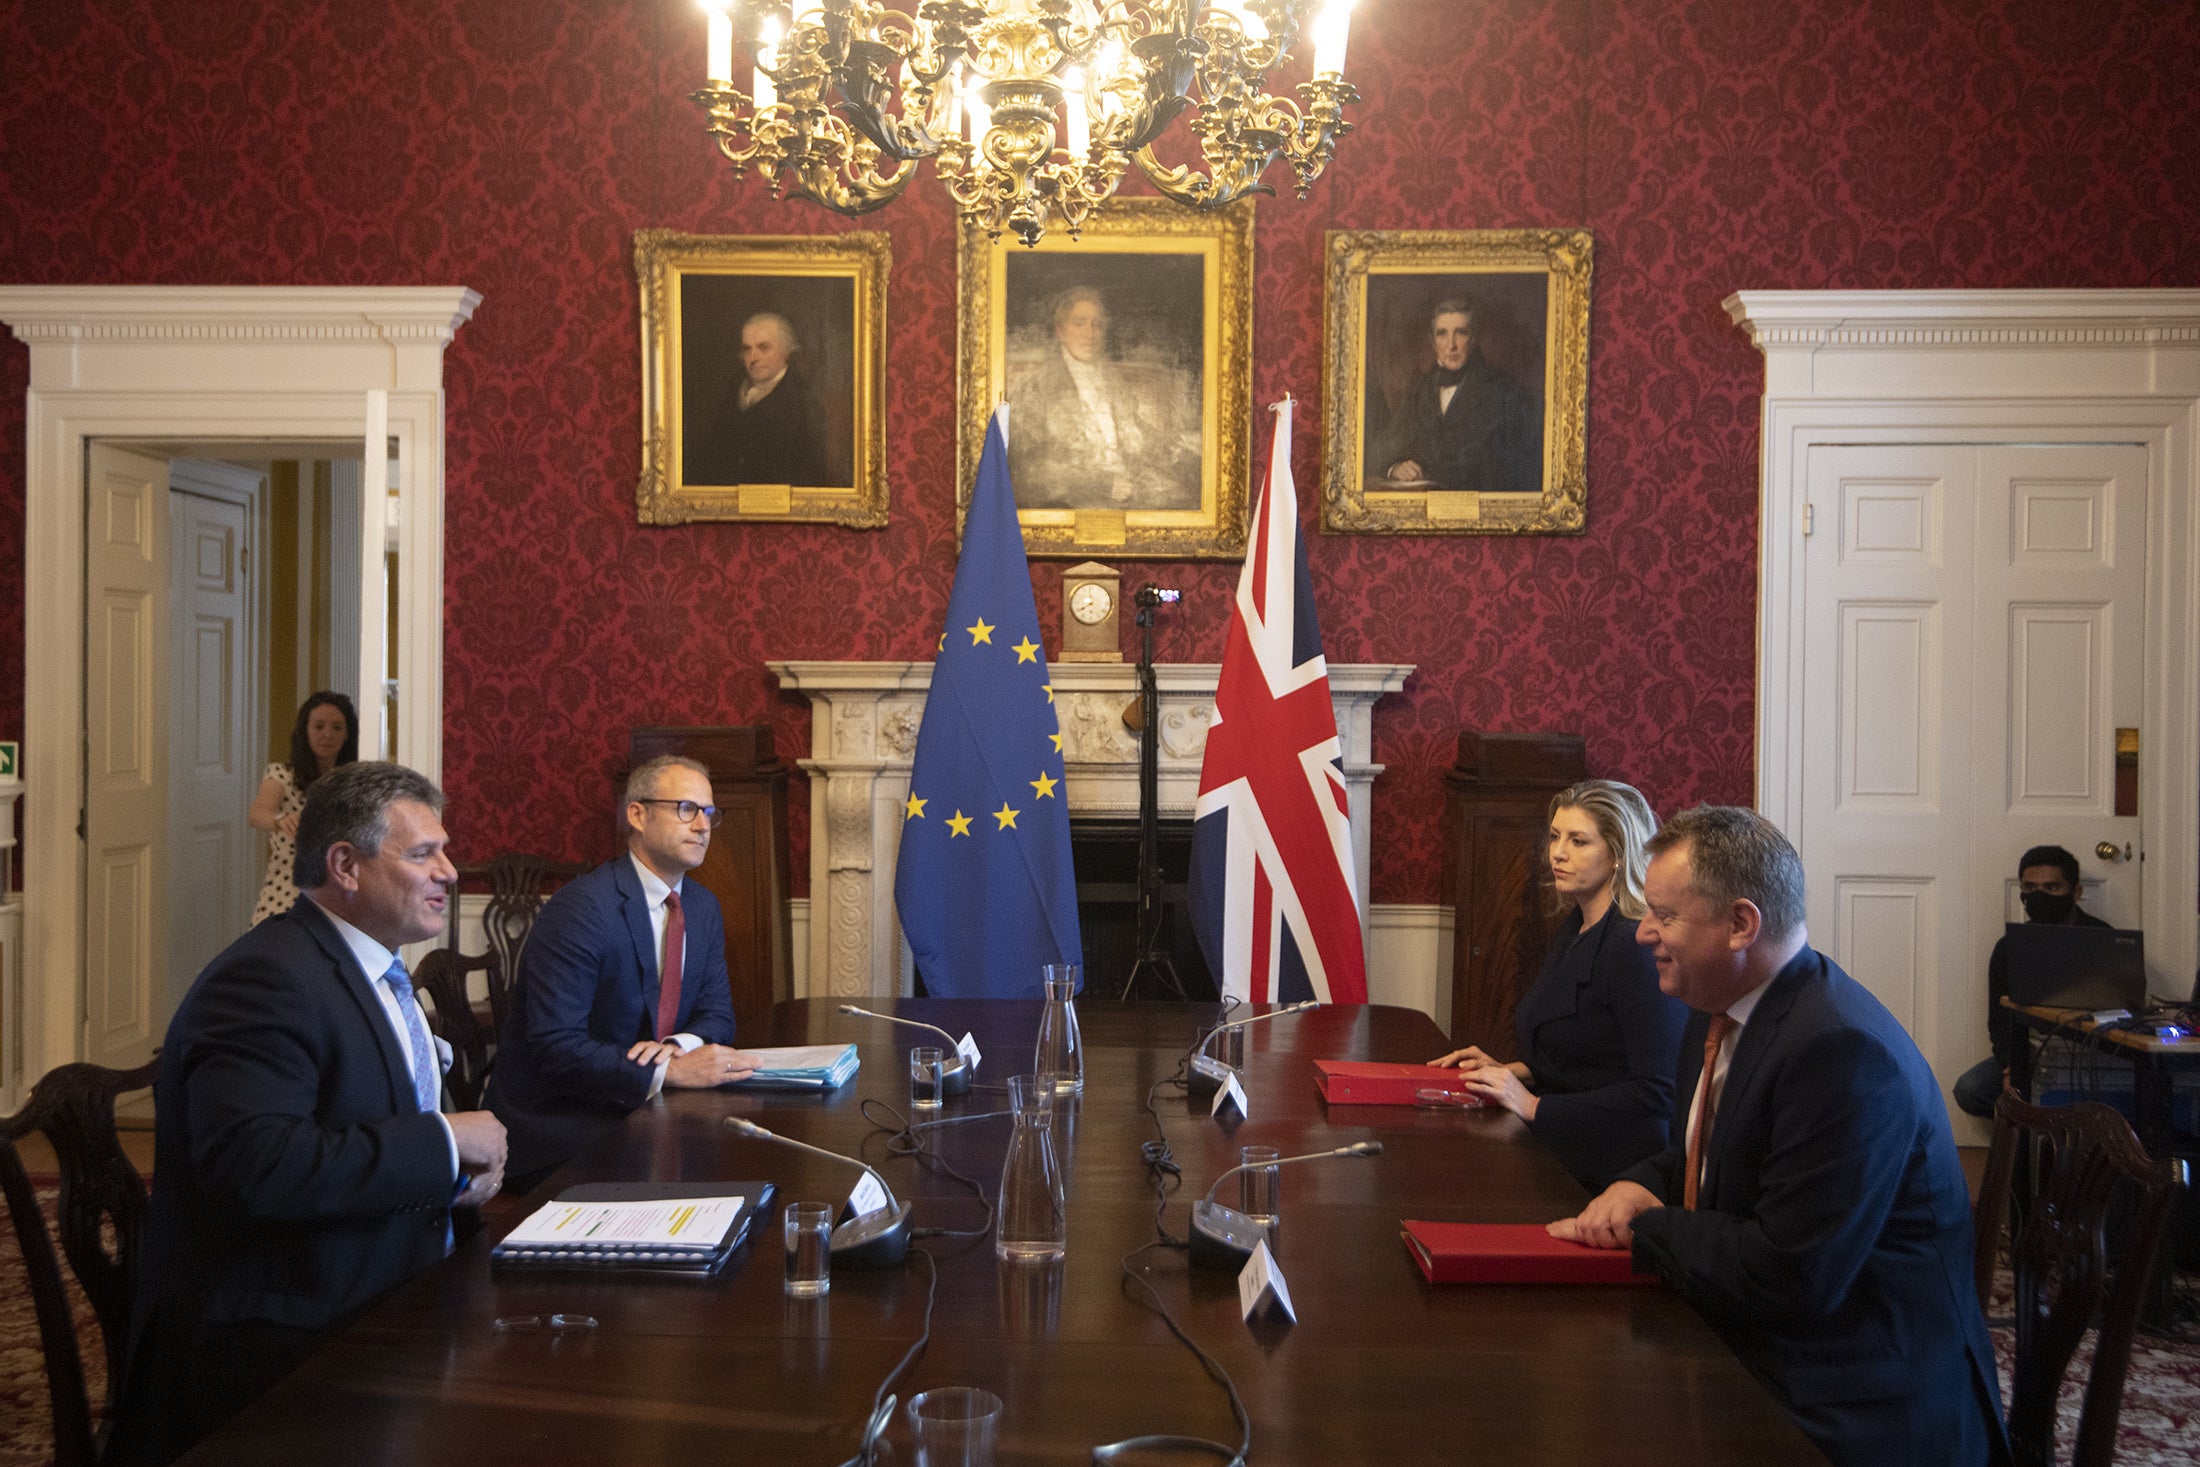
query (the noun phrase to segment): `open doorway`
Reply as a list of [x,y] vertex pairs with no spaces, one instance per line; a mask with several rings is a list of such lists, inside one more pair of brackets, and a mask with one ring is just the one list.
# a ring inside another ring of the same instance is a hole
[[[195,974],[249,925],[269,876],[271,838],[247,816],[264,781],[290,759],[295,710],[316,691],[338,691],[368,718],[382,718],[381,687],[362,697],[358,659],[345,654],[359,639],[362,522],[390,517],[362,514],[362,443],[340,440],[321,444],[92,441],[86,449],[87,549],[83,638],[87,706],[84,797],[86,1058],[120,1068],[144,1062]],[[396,548],[384,546],[385,568],[394,575]]]
[[[0,963],[0,1106],[14,1106],[37,1075],[90,1052],[91,1012],[107,998],[91,985],[91,936],[108,937],[87,878],[85,829],[92,694],[86,683],[86,569],[95,532],[85,474],[92,442],[203,444],[346,441],[367,444],[365,480],[392,485],[389,501],[362,496],[357,627],[348,647],[334,634],[337,659],[352,658],[362,685],[387,687],[392,666],[402,696],[375,698],[380,718],[362,721],[361,757],[396,758],[435,778],[441,773],[444,349],[481,301],[465,287],[0,286],[0,318],[31,351],[25,418],[25,666],[21,942],[19,959]],[[393,589],[384,548],[392,536],[399,548]]]

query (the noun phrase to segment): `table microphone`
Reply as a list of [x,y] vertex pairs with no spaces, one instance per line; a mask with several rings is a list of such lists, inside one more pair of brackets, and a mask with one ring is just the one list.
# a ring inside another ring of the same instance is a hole
[[[1241,1212],[1213,1201],[1214,1193],[1227,1178],[1252,1168],[1242,1163],[1218,1175],[1206,1198],[1194,1203],[1191,1214],[1190,1255],[1193,1266],[1236,1271],[1245,1265],[1258,1245],[1268,1237],[1266,1228]],[[1251,1165],[1265,1167],[1343,1156],[1372,1156],[1382,1153],[1382,1142],[1362,1141],[1328,1151],[1299,1155]]]
[[1320,1007],[1320,1000],[1305,1000],[1280,1007],[1261,1014],[1218,1025],[1207,1033],[1194,1048],[1189,1058],[1188,1085],[1190,1096],[1196,1100],[1208,1100],[1236,1070],[1205,1052],[1215,1037],[1222,1032]]
[[975,1068],[960,1051],[958,1042],[951,1034],[935,1025],[863,1008],[853,1004],[838,1004],[838,1011],[843,1014],[878,1019],[888,1022],[927,1030],[941,1036],[945,1041],[943,1056],[945,1061],[943,1088],[945,1095],[958,1096],[967,1094],[973,1081]]
[[743,1118],[730,1116],[725,1118],[727,1128],[745,1137],[776,1142],[859,1167],[875,1179],[888,1200],[886,1206],[841,1222],[831,1233],[830,1250],[835,1266],[862,1268],[899,1266],[909,1253],[911,1206],[905,1202],[897,1202],[881,1174],[860,1159],[833,1152],[774,1132]]

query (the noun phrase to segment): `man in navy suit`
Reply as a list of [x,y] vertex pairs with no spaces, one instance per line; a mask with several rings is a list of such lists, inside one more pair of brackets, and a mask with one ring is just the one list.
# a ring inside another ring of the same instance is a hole
[[1653,948],[1663,989],[1698,1010],[1682,1041],[1671,1146],[1623,1175],[1578,1215],[1551,1225],[1554,1235],[1602,1247],[1625,1247],[1692,1302],[1835,1464],[1953,1467],[2008,1461],[1992,1353],[1973,1283],[1970,1202],[1936,1080],[1910,1038],[1883,1005],[1806,941],[1801,861],[1770,822],[1744,809],[1701,807],[1674,818],[1653,838],[1638,940]]
[[513,1189],[522,1192],[616,1121],[666,1088],[705,1088],[744,1078],[756,1068],[753,1058],[730,1047],[734,1031],[721,911],[711,893],[682,879],[702,863],[718,819],[707,771],[696,762],[667,755],[642,764],[628,778],[625,810],[628,852],[560,889],[543,908],[527,941],[489,1088],[488,1104],[510,1130]]
[[446,1254],[451,1208],[478,1206],[499,1188],[505,1161],[505,1129],[489,1112],[439,1115],[442,1063],[396,950],[442,932],[450,879],[440,790],[413,770],[373,762],[345,765],[315,782],[299,819],[294,877],[304,894],[291,910],[261,923],[214,959],[181,1002],[166,1035],[156,1086],[156,1164],[135,1329],[137,1344],[111,1450],[114,1462],[168,1462],[275,1382],[303,1357],[316,1337]]

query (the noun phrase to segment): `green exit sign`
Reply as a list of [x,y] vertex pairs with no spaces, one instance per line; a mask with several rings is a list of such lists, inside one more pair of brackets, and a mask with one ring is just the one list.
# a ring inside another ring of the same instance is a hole
[[0,741],[0,778],[16,778],[19,774],[18,759],[19,743],[15,741]]

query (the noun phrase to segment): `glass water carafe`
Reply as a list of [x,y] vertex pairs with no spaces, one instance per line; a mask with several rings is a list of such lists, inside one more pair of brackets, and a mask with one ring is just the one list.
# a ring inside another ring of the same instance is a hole
[[1083,1049],[1074,1002],[1082,971],[1078,964],[1047,964],[1042,966],[1046,1000],[1038,1031],[1033,1066],[1034,1075],[1051,1083],[1057,1095],[1080,1095],[1083,1083]]
[[1062,1258],[1066,1252],[1066,1183],[1051,1139],[1058,1094],[1053,1083],[1043,1076],[1012,1076],[1008,1082],[1013,1118],[1012,1132],[1001,1180],[996,1223],[996,1253],[1002,1260],[1042,1262]]

